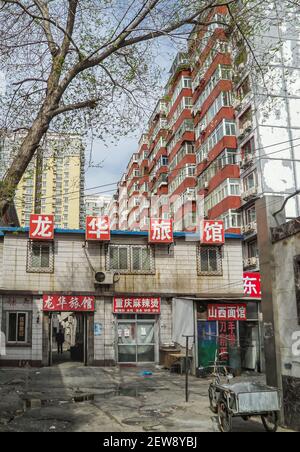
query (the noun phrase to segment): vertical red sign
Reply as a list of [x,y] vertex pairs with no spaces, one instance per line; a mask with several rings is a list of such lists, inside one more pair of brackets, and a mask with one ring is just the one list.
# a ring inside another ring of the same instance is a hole
[[96,216],[86,216],[86,240],[91,241],[110,241],[111,236],[110,233],[110,221],[108,216],[104,216],[100,217]]
[[31,240],[54,240],[54,215],[46,215],[32,214],[30,217],[30,230],[29,235]]
[[250,297],[255,298],[261,298],[261,278],[260,273],[246,272],[245,272],[243,276],[244,280],[244,294]]
[[201,242],[202,244],[213,245],[221,245],[225,243],[225,233],[224,222],[220,220],[203,220],[202,224],[201,225]]
[[150,243],[165,244],[169,244],[173,243],[174,240],[173,235],[173,221],[170,219],[165,220],[163,219],[150,219],[149,241]]

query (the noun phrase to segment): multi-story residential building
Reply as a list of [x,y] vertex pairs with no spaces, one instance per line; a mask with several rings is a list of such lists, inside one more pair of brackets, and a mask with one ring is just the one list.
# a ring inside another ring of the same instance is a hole
[[128,177],[126,173],[124,173],[118,185],[118,189],[117,193],[118,197],[119,221],[119,229],[122,230],[128,230],[128,193],[127,184],[128,186],[127,177]]
[[140,140],[139,145],[139,168],[140,172],[139,189],[140,199],[139,208],[137,212],[139,223],[139,229],[143,231],[148,230],[149,226],[150,206],[149,183],[149,140],[147,134],[143,134]]
[[109,214],[109,210],[112,200],[112,198],[108,196],[96,195],[87,195],[89,196],[85,196],[85,201],[84,199],[85,207],[85,215],[88,216],[105,216]]
[[[59,134],[50,132],[46,136],[32,161],[23,176],[17,188],[15,198],[15,204],[21,227],[29,225],[30,214],[35,213],[54,214],[56,228],[75,229],[83,226],[85,218],[84,199],[84,185],[85,181],[84,162],[84,149],[81,137],[74,134]],[[19,147],[22,135],[6,135],[2,140],[2,145],[0,149],[1,161],[0,177],[3,177],[6,171]]]
[[183,53],[179,53],[174,62],[171,69],[171,75],[166,90],[169,101],[169,111],[168,115],[169,131],[167,141],[167,146],[169,165],[168,189],[171,215],[174,221],[174,230],[194,230],[196,223],[195,213],[196,207],[195,187],[196,185],[196,160],[194,150],[194,127],[192,115],[192,81],[189,56]]
[[236,212],[240,205],[240,170],[238,165],[235,114],[232,104],[232,79],[233,75],[230,49],[224,26],[217,24],[226,22],[227,7],[220,7],[209,13],[207,20],[213,24],[207,27],[195,28],[189,42],[189,51],[193,64],[192,68],[193,88],[193,107],[195,131],[195,145],[197,168],[197,193],[203,200],[203,214],[206,218],[224,220],[226,231],[238,232],[240,227],[240,213]]
[[112,196],[108,209],[108,214],[110,221],[110,226],[112,230],[118,230],[120,229],[119,224],[119,197],[118,192]]

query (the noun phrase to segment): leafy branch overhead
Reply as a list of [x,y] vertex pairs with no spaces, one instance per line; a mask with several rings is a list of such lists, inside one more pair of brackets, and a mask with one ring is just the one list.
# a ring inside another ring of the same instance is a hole
[[193,27],[206,27],[214,21],[212,12],[218,7],[229,7],[235,25],[239,24],[240,30],[251,22],[248,18],[261,8],[261,2],[254,0],[175,0],[70,0],[0,0],[0,73],[5,73],[6,83],[5,95],[0,96],[0,132],[22,132],[22,141],[0,187],[0,207],[3,215],[10,203],[17,186],[46,133],[50,128],[56,130],[71,130],[82,133],[92,128],[100,136],[125,134],[138,124],[141,111],[149,113],[148,106],[155,97],[159,86],[160,75],[156,61],[157,54],[155,46],[165,40],[178,43],[188,38]]

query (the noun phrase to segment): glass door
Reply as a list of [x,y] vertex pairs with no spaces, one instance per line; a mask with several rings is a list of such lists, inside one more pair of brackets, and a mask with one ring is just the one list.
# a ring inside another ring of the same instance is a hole
[[138,315],[132,315],[130,319],[128,318],[124,319],[121,315],[118,319],[117,335],[118,353],[118,363],[150,363],[155,362],[155,327],[156,323],[155,319],[150,319],[148,320]]

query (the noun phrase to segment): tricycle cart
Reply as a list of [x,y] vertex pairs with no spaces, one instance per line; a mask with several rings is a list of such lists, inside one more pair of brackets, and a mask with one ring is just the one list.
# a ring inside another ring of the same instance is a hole
[[279,391],[275,388],[270,387],[258,383],[246,382],[231,384],[222,384],[215,382],[210,385],[209,392],[209,396],[212,410],[218,414],[218,421],[221,432],[231,432],[232,428],[232,418],[239,417],[246,421],[255,416],[260,416],[267,432],[276,432],[278,427],[278,416],[280,409],[280,402]]

